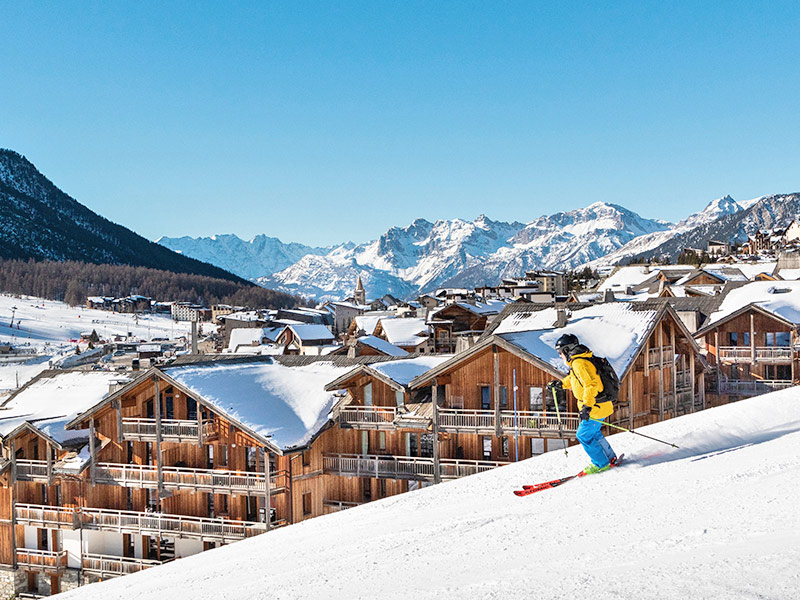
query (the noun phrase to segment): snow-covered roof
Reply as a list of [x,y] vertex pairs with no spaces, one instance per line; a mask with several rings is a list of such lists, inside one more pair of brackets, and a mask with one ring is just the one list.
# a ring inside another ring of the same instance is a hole
[[295,324],[287,325],[287,327],[291,329],[300,340],[332,340],[334,337],[330,330],[325,325],[317,324]]
[[353,317],[356,325],[356,329],[365,331],[367,335],[372,335],[374,332],[378,322],[384,319],[392,319],[396,318],[396,315],[379,315],[366,314]]
[[162,371],[168,376],[259,435],[271,436],[272,442],[283,449],[305,444],[327,421],[329,412],[336,400],[334,393],[324,391],[325,384],[347,372],[352,367],[337,367],[333,363],[322,361],[303,366],[291,367],[275,363],[264,363],[192,365],[166,368]]
[[499,314],[502,310],[510,301],[505,299],[489,299],[482,302],[477,301],[473,303],[461,301],[440,307],[430,313],[429,319],[433,319],[436,314],[453,306],[457,306],[475,314],[480,315],[490,315]]
[[597,291],[601,293],[609,289],[615,291],[625,291],[626,287],[638,285],[642,283],[654,275],[653,271],[649,267],[641,265],[618,267],[613,273],[598,286]]
[[424,318],[412,317],[414,318],[407,318],[387,319],[381,320],[381,326],[386,337],[389,342],[397,346],[416,346],[426,341],[428,332],[428,327]]
[[283,329],[282,327],[266,327],[262,328],[235,328],[231,330],[230,339],[228,348],[234,352],[238,346],[250,346],[259,345],[265,340],[268,342],[275,342],[278,336]]
[[530,313],[512,313],[505,317],[493,333],[530,354],[539,358],[560,371],[565,371],[565,365],[554,347],[556,340],[565,333],[573,334],[596,354],[607,358],[620,376],[626,371],[658,318],[658,310],[636,308],[627,303],[604,303],[570,311],[567,325],[562,328],[554,328],[558,313],[554,307]]
[[371,335],[358,337],[358,341],[379,351],[388,356],[395,356],[400,357],[408,355],[408,352],[380,338]]
[[784,280],[796,280],[800,279],[800,269],[780,269],[777,274]]
[[405,386],[414,378],[439,365],[452,358],[452,355],[441,354],[433,356],[421,356],[408,359],[371,364],[370,366],[373,370],[377,371],[396,382]]
[[109,392],[110,385],[121,380],[119,373],[103,371],[77,371],[59,372],[51,371],[42,375],[14,395],[10,399],[0,410],[0,436],[6,436],[26,421],[60,444],[79,439],[85,439],[88,435],[86,431],[65,430],[64,425],[80,414],[101,401]]
[[732,314],[747,306],[752,304],[783,319],[796,324],[800,324],[800,281],[754,281],[729,291],[716,311],[709,316],[708,323],[703,330],[728,317]]

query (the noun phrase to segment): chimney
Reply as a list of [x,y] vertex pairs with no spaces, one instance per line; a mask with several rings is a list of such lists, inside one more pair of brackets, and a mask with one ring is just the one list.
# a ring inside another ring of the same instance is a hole
[[606,289],[603,296],[603,302],[615,302],[616,300],[613,290],[610,289]]
[[198,354],[198,341],[197,320],[193,320],[191,323],[191,354],[194,355]]
[[566,326],[568,321],[567,311],[562,307],[557,308],[557,318],[555,324],[554,323],[555,328],[562,328]]

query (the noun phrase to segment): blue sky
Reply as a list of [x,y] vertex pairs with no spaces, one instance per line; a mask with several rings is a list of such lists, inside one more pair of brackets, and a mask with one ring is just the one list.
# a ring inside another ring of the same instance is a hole
[[148,237],[234,233],[246,239],[259,233],[311,244],[372,240],[393,224],[404,226],[416,218],[474,218],[483,212],[492,219],[522,221],[604,200],[620,204],[647,217],[678,220],[725,193],[742,200],[770,193],[800,191],[800,2],[620,2],[616,3],[454,2],[205,3],[191,2],[7,2],[0,3],[0,145],[23,153],[60,187],[91,209]]

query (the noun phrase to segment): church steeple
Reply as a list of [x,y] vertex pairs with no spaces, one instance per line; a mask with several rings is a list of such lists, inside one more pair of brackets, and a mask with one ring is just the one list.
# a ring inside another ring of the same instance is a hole
[[360,304],[362,305],[366,304],[366,294],[360,275],[358,275],[357,283],[354,294],[354,300],[356,304]]

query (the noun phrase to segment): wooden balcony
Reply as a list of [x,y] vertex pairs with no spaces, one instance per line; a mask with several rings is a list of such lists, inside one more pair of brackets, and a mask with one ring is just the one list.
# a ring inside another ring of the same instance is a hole
[[84,573],[94,575],[102,579],[105,579],[130,574],[155,566],[162,564],[162,561],[96,554],[83,554],[82,559],[82,569]]
[[229,543],[264,533],[266,529],[265,523],[166,514],[89,508],[82,508],[81,513],[81,526],[86,529],[143,535],[155,535]]
[[397,414],[396,408],[392,407],[363,407],[349,406],[339,410],[339,426],[362,430],[391,430],[395,428],[394,421]]
[[68,553],[64,550],[60,551],[54,551],[38,550],[23,548],[16,548],[16,562],[19,569],[27,571],[40,572],[55,575],[59,574],[67,568]]
[[540,411],[502,411],[501,416],[501,427],[503,433],[509,435],[517,432],[522,435],[540,437],[575,438],[577,429],[580,424],[580,413],[564,412],[559,415],[554,412],[545,413]]
[[[555,412],[529,411],[501,411],[500,416],[500,429],[502,434],[512,434],[516,432],[522,435],[538,437],[553,437],[574,438],[580,419],[578,413],[563,413],[559,416]],[[489,410],[448,409],[439,409],[439,429],[446,432],[494,435],[496,431],[496,420],[495,411]]]
[[[342,454],[324,454],[323,463],[325,473],[345,476],[368,477],[387,479],[396,479],[430,481],[434,480],[434,458],[428,458],[401,456]],[[492,469],[507,464],[506,462],[465,460],[459,459],[440,459],[440,473],[442,479],[453,479]]]
[[[199,442],[199,426],[196,420],[173,420],[161,419],[161,438],[163,442],[194,443]],[[122,418],[122,434],[123,440],[134,441],[155,442],[157,437],[157,430],[156,419],[132,418]],[[216,427],[213,421],[203,423],[203,437],[207,440],[213,438],[216,434]]]
[[793,350],[789,347],[755,347],[754,349],[750,347],[745,347],[719,346],[717,354],[719,360],[730,363],[748,363],[752,364],[758,362],[772,364],[790,364],[793,358]]
[[18,459],[16,462],[16,475],[18,480],[26,481],[48,482],[48,472],[47,461],[41,460],[28,460]]
[[753,396],[788,388],[792,386],[792,381],[788,380],[728,380],[724,379],[719,382],[718,394],[722,394],[742,396]]
[[16,524],[44,528],[73,530],[80,528],[80,522],[78,509],[54,506],[50,506],[29,504],[16,504],[14,508]]
[[480,410],[445,408],[438,409],[438,423],[440,431],[455,433],[471,433],[492,435],[495,431],[495,412],[492,410]]
[[[177,490],[185,489],[222,494],[263,494],[266,490],[265,485],[266,477],[264,473],[206,469],[196,469],[181,467],[162,467],[163,488]],[[96,471],[96,482],[105,484],[136,488],[148,488],[153,489],[158,487],[158,471],[156,465],[145,465],[106,463],[98,463]],[[283,493],[287,490],[287,472],[281,471],[271,476],[271,495]]]
[[358,506],[363,503],[357,502],[350,502],[330,500],[323,500],[324,513],[327,514],[337,512]]
[[[658,347],[649,349],[647,358],[648,362],[648,368],[653,369],[657,369],[661,363],[661,358],[662,354],[661,347]],[[665,365],[671,365],[674,359],[674,352],[671,345],[663,346],[663,361]]]

